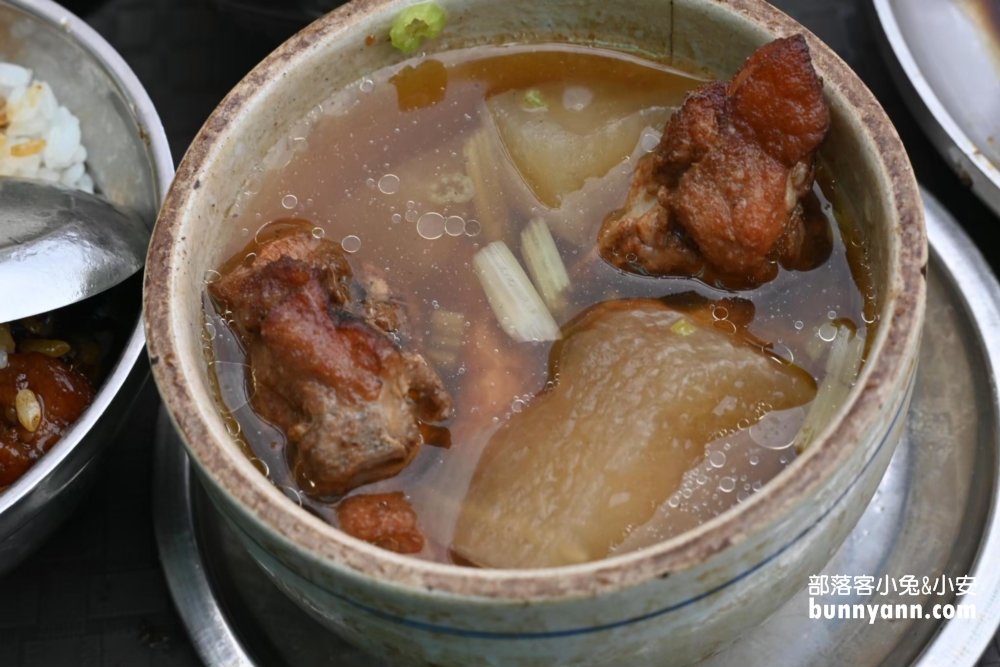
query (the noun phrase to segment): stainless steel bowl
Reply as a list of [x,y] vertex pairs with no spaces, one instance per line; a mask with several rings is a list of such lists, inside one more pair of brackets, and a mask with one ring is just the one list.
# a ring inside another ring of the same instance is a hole
[[[161,200],[173,177],[173,164],[163,127],[147,94],[129,67],[107,42],[77,17],[50,0],[0,0],[0,58],[32,69],[37,77],[51,83],[59,100],[80,118],[84,143],[88,151],[88,167],[102,193],[116,203],[137,212],[152,228]],[[131,333],[89,409],[52,449],[16,483],[0,494],[0,574],[7,572],[31,553],[72,511],[94,478],[100,457],[148,376],[148,365],[142,352],[145,342],[141,321],[141,302],[136,291],[134,309],[130,303]]]

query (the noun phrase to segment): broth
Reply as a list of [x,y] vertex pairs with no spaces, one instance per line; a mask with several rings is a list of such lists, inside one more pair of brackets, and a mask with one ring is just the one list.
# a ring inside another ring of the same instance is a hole
[[[393,477],[359,487],[346,495],[402,492],[413,507],[426,541],[418,557],[464,563],[452,550],[456,521],[481,454],[492,436],[550,385],[550,342],[517,342],[498,325],[473,266],[473,255],[492,241],[503,240],[517,254],[521,230],[539,215],[548,221],[571,282],[552,314],[562,327],[596,304],[618,299],[663,299],[680,311],[709,304],[715,328],[737,330],[736,312],[750,303],[746,331],[775,360],[800,368],[822,384],[830,347],[840,325],[848,325],[862,339],[875,318],[874,293],[861,239],[845,212],[834,208],[836,181],[817,161],[817,184],[807,205],[832,223],[832,252],[820,267],[808,272],[781,271],[774,281],[736,293],[694,278],[653,278],[620,271],[596,257],[595,238],[604,216],[621,206],[635,160],[653,147],[667,117],[703,79],[619,52],[558,44],[535,46],[475,47],[419,58],[371,74],[319,105],[266,155],[226,214],[234,241],[222,254],[238,262],[254,260],[256,247],[276,231],[275,221],[296,219],[316,236],[341,242],[358,280],[385,286],[408,306],[412,350],[423,353],[454,398],[455,416],[449,423],[450,447],[422,446],[411,464]],[[609,552],[642,547],[705,521],[755,493],[794,458],[793,436],[806,411],[800,406],[785,424],[746,423],[704,435],[705,454],[691,464],[668,501],[647,506],[648,523],[628,526]],[[285,433],[256,414],[249,402],[255,390],[242,342],[231,326],[233,316],[205,295],[206,356],[229,430],[263,474],[309,511],[337,526],[337,497],[318,497],[301,490],[289,468]],[[470,152],[478,131],[495,125],[490,151]],[[491,192],[470,196],[471,171],[479,168]],[[777,446],[759,434],[768,428],[788,431]],[[529,116],[544,104],[545,121]]]

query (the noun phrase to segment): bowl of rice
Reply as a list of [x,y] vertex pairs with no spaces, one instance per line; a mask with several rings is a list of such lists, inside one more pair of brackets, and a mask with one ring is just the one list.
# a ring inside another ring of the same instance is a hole
[[[108,43],[81,20],[56,3],[45,0],[0,0],[0,176],[38,179],[94,193],[134,212],[152,228],[161,200],[173,178],[173,164],[163,127],[149,98],[132,71]],[[117,331],[118,342],[108,348],[99,383],[94,384],[93,400],[76,421],[66,427],[60,438],[13,483],[0,490],[0,575],[24,560],[71,512],[95,478],[101,457],[147,377],[138,275],[97,303],[97,309],[106,309]],[[23,344],[0,331],[0,374],[9,355],[23,352],[14,346]],[[70,349],[50,352],[70,361],[82,351]],[[25,331],[26,323],[0,323],[4,331]]]
[[87,151],[82,142],[80,120],[66,106],[61,105],[49,83],[35,78],[32,70],[15,63],[0,61],[0,177],[17,177],[38,179],[94,193],[94,179],[86,170]]

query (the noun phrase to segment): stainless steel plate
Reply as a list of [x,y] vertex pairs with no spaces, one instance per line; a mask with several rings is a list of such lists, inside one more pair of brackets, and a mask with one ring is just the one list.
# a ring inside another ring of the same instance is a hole
[[[714,667],[851,665],[857,667],[904,665],[970,667],[976,664],[1000,623],[1000,516],[996,511],[999,454],[996,370],[1000,365],[1000,287],[975,247],[939,204],[924,193],[931,247],[928,311],[918,376],[906,433],[873,500],[854,531],[832,559],[824,574],[927,577],[972,575],[976,578],[975,596],[963,600],[977,605],[976,620],[926,621],[808,620],[808,590],[802,591],[760,627],[705,664]],[[169,420],[161,417],[153,506],[161,559],[177,606],[203,659],[208,665],[247,666],[307,665],[372,666],[371,659],[327,631],[301,611],[272,584],[223,525],[197,481]],[[890,595],[867,602],[942,604],[953,601],[951,597],[900,598]],[[826,599],[828,603],[865,602],[842,597]]]
[[883,53],[912,112],[943,156],[984,202],[1000,215],[1000,0],[872,0],[883,31]]

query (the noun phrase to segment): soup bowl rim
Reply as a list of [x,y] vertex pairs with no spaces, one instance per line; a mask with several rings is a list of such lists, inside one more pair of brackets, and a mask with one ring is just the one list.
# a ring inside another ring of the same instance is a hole
[[807,38],[818,73],[846,101],[856,128],[861,127],[877,150],[877,167],[892,190],[885,197],[894,202],[897,245],[889,255],[888,285],[881,311],[884,316],[859,381],[838,416],[794,463],[746,502],[675,538],[637,551],[577,565],[521,570],[471,568],[422,560],[389,552],[347,535],[297,506],[253,467],[237,448],[208,426],[204,410],[217,410],[216,406],[201,406],[191,392],[176,330],[184,325],[182,294],[174,279],[185,258],[185,215],[229,133],[287,70],[319,44],[338,39],[370,16],[388,14],[406,4],[405,0],[355,0],[318,20],[282,44],[239,83],[212,114],[184,156],[160,213],[147,260],[144,301],[148,346],[153,373],[171,417],[200,470],[268,534],[320,566],[389,585],[456,595],[513,600],[577,597],[627,587],[695,566],[780,519],[794,503],[814,492],[855,450],[893,391],[901,391],[920,336],[924,305],[927,244],[919,192],[903,145],[881,106],[852,70],[824,44],[794,20],[762,0],[710,0],[778,38],[801,32]]

